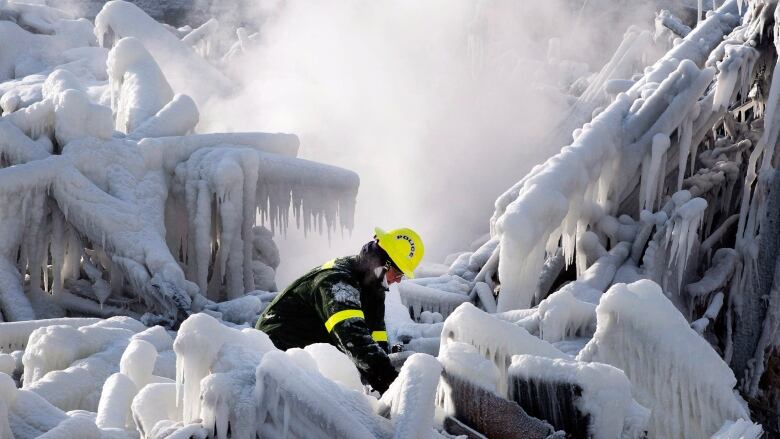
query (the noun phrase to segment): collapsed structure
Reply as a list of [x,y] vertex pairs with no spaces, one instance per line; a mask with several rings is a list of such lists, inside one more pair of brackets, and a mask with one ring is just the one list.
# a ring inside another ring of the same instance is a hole
[[[206,99],[208,90],[223,91],[230,83],[187,44],[197,44],[195,37],[182,41],[130,3],[110,2],[97,18],[95,28],[88,20],[73,20],[54,8],[10,2],[2,8],[3,48],[0,154],[2,158],[2,238],[0,310],[4,319],[12,321],[65,316],[69,312],[101,316],[126,315],[169,326],[217,301],[236,298],[256,290],[275,290],[274,271],[280,260],[269,231],[255,222],[258,208],[270,229],[287,228],[290,208],[305,229],[350,228],[359,179],[354,172],[295,158],[299,141],[294,135],[258,133],[193,134],[199,119],[198,105],[186,92],[197,89],[197,99]],[[136,33],[156,40],[152,53],[142,41],[124,32],[127,25]],[[172,74],[177,78],[198,78],[197,84],[168,82]],[[186,76],[167,67],[194,69],[199,74]]]
[[[777,431],[778,384],[770,374],[777,334],[778,177],[774,171],[779,143],[776,2],[731,0],[688,26],[667,10],[657,14],[655,33],[632,28],[603,70],[573,85],[572,118],[585,120],[561,152],[538,166],[497,200],[489,234],[476,249],[453,256],[446,271],[403,282],[388,293],[386,318],[389,341],[404,344],[399,378],[381,398],[364,394],[356,369],[344,355],[327,344],[279,352],[264,333],[247,327],[273,295],[273,272],[278,257],[267,230],[254,226],[257,208],[272,229],[287,227],[290,204],[305,228],[350,227],[358,179],[349,171],[296,159],[297,138],[278,134],[193,134],[205,91],[229,88],[206,49],[213,22],[183,35],[156,22],[130,3],[110,1],[92,23],[68,19],[55,9],[12,2],[0,5],[0,30],[29,49],[0,59],[1,154],[0,187],[4,252],[0,258],[0,312],[8,322],[0,330],[0,401],[0,433],[13,437],[348,437],[440,437],[447,433],[497,437],[759,437],[763,430]],[[251,41],[240,29],[237,43],[222,59],[238,56]],[[68,314],[126,317],[35,320]],[[176,335],[154,324],[172,326],[184,320]],[[200,75],[174,73],[185,66]]]

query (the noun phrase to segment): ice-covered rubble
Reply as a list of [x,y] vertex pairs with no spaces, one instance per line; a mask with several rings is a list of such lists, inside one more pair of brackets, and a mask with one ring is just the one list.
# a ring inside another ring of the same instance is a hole
[[512,356],[520,354],[532,354],[552,358],[568,358],[568,356],[557,349],[547,342],[532,335],[521,327],[494,317],[478,309],[469,303],[464,303],[458,307],[445,322],[442,331],[440,352],[443,352],[448,344],[455,342],[467,343],[475,347],[487,359],[494,363],[498,371],[498,380],[496,384],[496,391],[500,396],[507,397],[507,375]]
[[72,20],[61,11],[41,4],[29,8],[18,2],[2,2],[0,24],[7,37],[0,39],[3,59],[0,93],[0,154],[4,168],[0,172],[3,255],[0,259],[0,312],[4,320],[29,320],[46,317],[61,317],[70,312],[103,317],[120,314],[143,318],[146,323],[172,325],[213,302],[237,298],[256,289],[273,290],[278,253],[269,234],[256,226],[257,209],[273,230],[286,228],[291,214],[306,231],[330,232],[338,227],[351,228],[359,177],[351,171],[295,158],[298,145],[295,135],[255,133],[196,134],[200,109],[209,94],[227,88],[227,81],[217,69],[185,43],[130,2],[112,1],[97,15],[95,27],[87,20]]
[[743,402],[734,392],[736,381],[733,373],[708,343],[697,334],[669,299],[665,297],[659,286],[651,281],[643,280],[630,284],[615,284],[602,298],[597,308],[597,329],[593,338],[576,358],[581,361],[606,363],[622,370],[631,382],[636,401],[652,410],[648,426],[650,437],[708,437],[716,432],[725,421],[749,417]]
[[[21,437],[171,438],[176,437],[438,437],[442,413],[457,418],[467,411],[495,410],[489,418],[496,428],[521,425],[541,438],[553,433],[547,423],[532,421],[510,398],[515,381],[541,382],[539,403],[551,403],[559,393],[587,417],[592,437],[640,437],[647,419],[650,437],[752,437],[761,433],[735,389],[736,379],[720,355],[735,364],[752,396],[773,398],[757,389],[778,323],[773,311],[756,324],[756,344],[743,347],[744,324],[753,317],[749,286],[760,285],[770,227],[765,223],[776,158],[778,77],[773,76],[774,2],[729,0],[691,28],[667,11],[656,17],[656,34],[632,27],[607,65],[593,77],[561,78],[578,95],[567,122],[585,126],[560,130],[569,144],[497,199],[490,234],[475,241],[473,248],[420,272],[435,276],[403,281],[387,295],[386,317],[389,342],[403,344],[401,375],[381,400],[366,394],[351,360],[328,344],[279,352],[263,333],[247,327],[273,297],[279,253],[271,238],[293,219],[306,232],[350,228],[359,179],[353,172],[297,158],[298,138],[289,134],[197,132],[208,98],[233,86],[221,72],[257,36],[240,29],[234,47],[222,54],[211,43],[219,24],[213,20],[194,30],[166,28],[126,1],[110,1],[92,24],[46,6],[0,1],[0,216],[0,319],[28,321],[0,325],[0,401],[0,434]],[[174,327],[184,320],[175,337],[160,326],[148,329],[133,318],[33,320],[46,317],[121,315]],[[549,63],[564,63],[552,41]],[[772,307],[778,296],[775,286],[765,300]],[[571,63],[568,76],[587,71]]]
[[[512,363],[509,369],[509,379],[512,383],[510,389],[510,398],[518,402],[529,414],[546,420],[559,429],[578,435],[603,438],[611,437],[636,438],[642,437],[650,411],[634,402],[631,393],[631,385],[625,375],[620,369],[604,364],[595,362],[585,363],[562,359],[554,359],[530,355],[517,355],[512,357]],[[564,398],[564,393],[576,388],[569,398]],[[642,413],[637,420],[634,412]],[[550,398],[554,394],[559,398]]]

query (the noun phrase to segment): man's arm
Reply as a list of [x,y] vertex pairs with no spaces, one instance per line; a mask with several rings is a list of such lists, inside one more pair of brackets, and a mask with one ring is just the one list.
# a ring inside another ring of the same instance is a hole
[[340,349],[349,355],[365,379],[370,383],[373,388],[381,393],[385,391],[396,377],[397,373],[393,367],[385,351],[372,337],[372,333],[365,321],[365,316],[361,306],[359,291],[348,283],[342,281],[331,285],[324,284],[321,288],[322,301],[321,312],[326,329]]

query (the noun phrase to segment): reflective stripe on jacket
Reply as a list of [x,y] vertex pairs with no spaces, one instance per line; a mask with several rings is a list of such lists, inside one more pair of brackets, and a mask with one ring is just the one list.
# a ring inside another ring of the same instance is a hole
[[331,343],[351,357],[364,379],[380,392],[384,392],[397,375],[387,355],[387,338],[384,322],[384,289],[379,281],[367,283],[364,279],[371,279],[360,268],[356,257],[346,257],[330,261],[304,275],[279,294],[260,317],[255,327],[266,332],[277,347],[284,350],[294,347],[301,348],[314,343]]

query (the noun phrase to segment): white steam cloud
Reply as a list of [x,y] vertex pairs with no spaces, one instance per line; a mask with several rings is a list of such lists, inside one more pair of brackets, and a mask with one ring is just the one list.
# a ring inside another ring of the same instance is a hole
[[[293,229],[287,238],[276,237],[283,255],[277,281],[281,287],[310,268],[336,256],[355,253],[372,235],[374,226],[389,228],[407,226],[418,230],[426,244],[426,261],[439,262],[450,252],[468,249],[470,242],[486,233],[495,198],[536,164],[558,151],[562,145],[543,145],[542,140],[564,116],[571,98],[561,93],[577,76],[598,69],[616,46],[629,23],[651,23],[652,9],[625,8],[632,16],[598,2],[559,0],[540,1],[364,0],[292,0],[280,2],[260,2],[249,16],[258,17],[260,44],[233,64],[228,75],[242,82],[242,91],[229,99],[212,101],[202,112],[202,130],[255,130],[297,133],[301,140],[301,157],[353,169],[361,178],[355,229],[351,236],[309,237],[306,241]],[[549,38],[557,38],[548,61]]]

